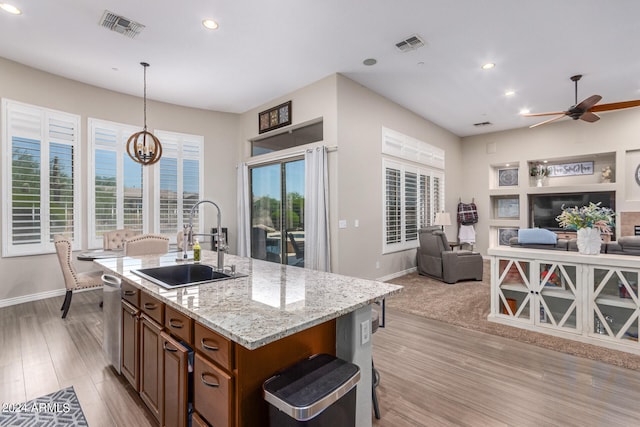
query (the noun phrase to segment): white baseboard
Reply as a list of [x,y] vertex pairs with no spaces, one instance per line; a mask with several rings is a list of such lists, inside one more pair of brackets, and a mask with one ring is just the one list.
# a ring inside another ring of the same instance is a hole
[[40,293],[21,296],[18,297],[0,300],[0,308],[34,301],[44,299],[60,296],[66,294],[66,289],[57,289],[55,290],[42,292]]
[[384,282],[387,281],[391,280],[395,278],[403,276],[417,271],[417,267],[413,267],[402,271],[390,274],[389,275],[377,278],[375,280]]

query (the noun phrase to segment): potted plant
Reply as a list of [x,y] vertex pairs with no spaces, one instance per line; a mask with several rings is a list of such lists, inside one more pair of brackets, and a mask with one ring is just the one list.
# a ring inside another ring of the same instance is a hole
[[579,252],[585,254],[599,254],[602,241],[600,235],[600,233],[610,233],[614,222],[615,213],[610,208],[602,207],[600,201],[598,204],[591,202],[588,206],[563,208],[562,213],[555,218],[561,227],[568,229],[577,230],[577,243]]
[[549,176],[550,172],[549,168],[541,164],[536,164],[530,168],[530,176],[535,178],[536,180],[536,184],[537,188],[542,186],[543,178]]

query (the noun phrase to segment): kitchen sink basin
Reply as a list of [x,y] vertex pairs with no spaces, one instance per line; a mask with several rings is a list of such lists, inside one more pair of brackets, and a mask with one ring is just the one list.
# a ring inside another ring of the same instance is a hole
[[210,265],[204,264],[180,264],[178,265],[131,270],[131,272],[163,287],[169,289],[194,285],[210,282],[232,279],[245,276],[242,274],[220,272]]

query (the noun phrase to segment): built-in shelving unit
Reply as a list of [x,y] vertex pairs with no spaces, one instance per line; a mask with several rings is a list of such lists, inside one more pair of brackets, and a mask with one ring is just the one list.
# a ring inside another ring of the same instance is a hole
[[[599,192],[618,192],[619,186],[616,182],[616,152],[605,152],[578,156],[541,159],[523,159],[489,166],[490,179],[489,200],[489,218],[490,236],[489,247],[507,245],[509,238],[517,234],[517,229],[530,227],[530,215],[529,196],[541,194],[575,194]],[[543,178],[539,185],[537,178],[529,176],[531,168],[538,165],[551,171],[550,175]],[[613,171],[608,179],[603,176],[604,168],[609,168]]]

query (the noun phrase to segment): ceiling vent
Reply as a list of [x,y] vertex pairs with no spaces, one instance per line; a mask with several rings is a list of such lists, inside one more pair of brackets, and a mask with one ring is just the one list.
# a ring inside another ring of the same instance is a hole
[[116,15],[106,9],[100,21],[100,25],[106,28],[121,34],[130,38],[134,38],[146,27],[141,24],[124,17]]
[[492,123],[488,121],[484,121],[486,122],[482,122],[474,123],[473,126],[479,127],[491,125]]
[[404,40],[395,44],[396,47],[402,52],[406,52],[417,49],[425,45],[425,43],[420,36],[414,34],[414,35],[408,37]]

